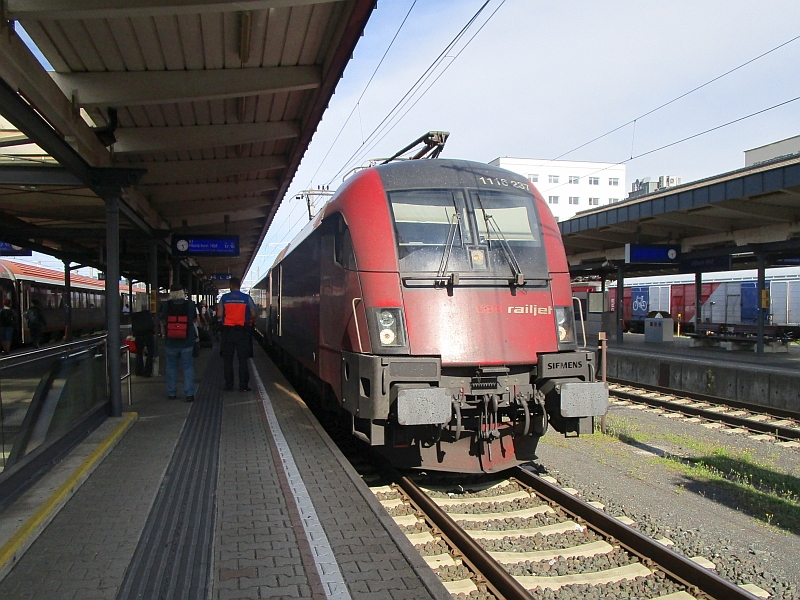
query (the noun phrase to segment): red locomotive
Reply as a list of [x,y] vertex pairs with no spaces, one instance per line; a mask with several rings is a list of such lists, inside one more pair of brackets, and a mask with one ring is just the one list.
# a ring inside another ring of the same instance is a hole
[[395,162],[363,170],[349,179],[278,258],[268,275],[250,291],[262,307],[258,326],[267,341],[304,380],[314,380],[323,396],[352,414],[352,433],[376,448],[396,466],[460,472],[495,472],[532,459],[538,440],[551,424],[558,432],[578,434],[591,426],[591,418],[606,413],[609,398],[604,383],[594,382],[593,353],[577,347],[568,265],[556,222],[537,190],[520,175],[480,163],[438,159]]

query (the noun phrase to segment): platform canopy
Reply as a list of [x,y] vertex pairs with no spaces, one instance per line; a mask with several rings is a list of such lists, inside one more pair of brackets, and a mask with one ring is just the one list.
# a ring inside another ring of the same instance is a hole
[[[782,264],[800,257],[800,156],[781,158],[633,199],[583,212],[559,224],[571,271],[575,275],[588,275],[615,271],[617,265],[625,261],[625,244],[675,244],[680,246],[681,257],[686,261],[729,257],[733,268],[755,268],[757,255],[764,257],[768,264]],[[627,272],[675,272],[679,267],[675,265],[631,265],[625,267]],[[709,259],[708,264],[720,264]]]
[[[171,235],[239,235],[239,258],[185,257],[182,262],[201,278],[220,271],[242,276],[251,264],[372,11],[376,0],[3,0],[0,39],[0,240],[102,267],[105,234],[104,198],[110,194],[121,194],[121,273],[141,279],[146,275],[147,240],[155,240],[168,253]],[[47,72],[15,31],[21,25],[55,70]]]

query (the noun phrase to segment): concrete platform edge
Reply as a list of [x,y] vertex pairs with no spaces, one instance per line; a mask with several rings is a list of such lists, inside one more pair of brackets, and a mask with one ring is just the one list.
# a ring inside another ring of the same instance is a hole
[[[452,596],[441,581],[426,563],[420,554],[394,522],[377,499],[327,433],[302,399],[299,403],[301,409],[345,472],[353,484],[396,545],[411,566],[433,598],[444,600],[451,600]],[[274,369],[281,372],[268,355],[264,352],[263,358],[271,363]]]
[[68,476],[39,507],[31,512],[23,524],[5,542],[0,549],[0,582],[6,576],[54,518],[130,429],[139,416],[136,412],[128,412],[118,419],[110,418],[106,422],[112,425],[117,422],[116,427],[99,443],[91,440],[92,435],[77,446],[72,453],[79,452],[81,448],[97,444],[95,448]]

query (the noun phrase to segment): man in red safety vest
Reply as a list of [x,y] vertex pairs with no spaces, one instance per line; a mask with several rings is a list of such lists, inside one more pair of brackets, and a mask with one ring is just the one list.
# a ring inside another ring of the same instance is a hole
[[251,355],[252,346],[251,333],[251,328],[254,321],[256,307],[250,295],[240,292],[241,282],[240,278],[232,277],[230,281],[230,292],[222,296],[218,305],[218,320],[222,324],[221,347],[224,369],[225,391],[233,391],[234,383],[233,360],[235,353],[238,359],[239,375],[239,391],[250,391],[248,366],[247,362]]

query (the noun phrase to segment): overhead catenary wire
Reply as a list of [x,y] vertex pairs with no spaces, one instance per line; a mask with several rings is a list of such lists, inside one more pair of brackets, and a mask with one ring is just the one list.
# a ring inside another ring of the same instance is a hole
[[340,174],[344,172],[354,159],[361,151],[365,144],[371,142],[376,134],[380,131],[386,122],[407,102],[407,98],[415,93],[424,82],[429,78],[431,74],[447,56],[448,52],[454,47],[467,31],[472,26],[491,0],[486,0],[477,11],[420,76],[375,128],[366,138],[364,143],[356,149],[345,162],[343,166],[328,180],[328,184],[332,183]]
[[[394,129],[428,92],[431,88],[444,74],[460,55],[489,22],[501,7],[505,4],[506,0],[502,0],[500,3],[473,35],[444,68],[440,71],[436,77],[414,101],[414,102],[381,136],[371,144],[371,146],[362,153],[362,157],[369,154],[372,150],[378,144]],[[408,103],[411,99],[410,97],[404,105]]]
[[778,45],[741,64],[678,96],[646,112],[641,115],[598,136],[570,150],[555,157],[551,160],[557,160],[587,146],[632,124],[635,126],[636,122],[650,115],[707,86],[780,49],[800,39],[800,35],[793,38]]
[[[347,160],[343,166],[325,185],[330,185],[347,167],[356,155],[361,151],[365,144],[370,142],[382,127],[397,111],[402,109],[419,89],[430,77],[437,67],[447,55],[449,51],[453,48],[469,29],[491,1],[492,0],[486,0],[478,10],[424,72],[415,82],[412,86],[389,112],[379,124],[366,138],[364,142]],[[290,235],[294,235],[294,228],[306,218],[304,213],[285,229],[285,232],[279,243],[285,242]],[[480,31],[503,4],[507,0],[502,0],[499,5],[493,12],[487,20],[453,58],[454,61]],[[287,217],[288,222],[294,212],[294,208]],[[423,94],[430,88],[429,85]],[[355,106],[351,114],[356,110]]]
[[[414,0],[386,49],[379,62],[346,119],[308,183],[306,188],[310,188],[314,180],[348,124],[357,110],[360,110],[360,103],[367,91],[381,66],[408,19],[418,0]],[[284,230],[284,234],[278,242],[271,242],[277,245],[283,245],[289,235],[291,235],[294,229],[305,217],[305,213],[300,217],[293,221],[291,220],[297,208],[303,206],[298,202],[289,212],[286,216],[285,221],[288,225]],[[266,259],[275,254],[264,256],[261,260],[261,265]],[[362,145],[363,143],[363,132],[362,134]]]
[[[702,131],[638,154],[619,162],[609,164],[597,170],[586,175],[588,177],[602,172],[617,166],[623,165],[637,159],[663,150],[729,126],[800,100],[800,96],[798,96],[748,114]],[[548,192],[562,187],[569,184],[565,182],[548,189]]]
[[[393,46],[395,41],[403,28],[416,4],[418,0],[414,0],[377,65],[364,88],[362,92],[342,126],[309,181],[307,188],[310,188],[314,180],[342,134],[345,128],[350,121],[357,109],[360,111],[360,104],[387,55]],[[362,144],[364,143],[362,130]]]

